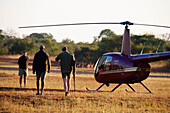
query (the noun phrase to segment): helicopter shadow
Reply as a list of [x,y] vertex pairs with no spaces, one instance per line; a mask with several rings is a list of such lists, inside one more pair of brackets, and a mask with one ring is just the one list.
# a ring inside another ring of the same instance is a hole
[[148,92],[138,92],[134,91],[136,92],[132,91],[128,91],[126,88],[125,91],[129,93],[133,93],[144,94],[154,94],[151,92],[152,93]]

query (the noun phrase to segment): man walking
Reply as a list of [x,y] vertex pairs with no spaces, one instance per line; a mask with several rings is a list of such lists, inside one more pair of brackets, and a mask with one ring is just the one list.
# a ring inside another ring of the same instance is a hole
[[60,60],[61,71],[64,84],[65,94],[65,96],[69,95],[70,89],[70,76],[72,69],[73,66],[73,79],[75,79],[75,61],[73,57],[73,54],[72,56],[69,52],[68,54],[67,47],[63,47],[62,49],[62,53],[61,53],[57,56],[55,60],[58,61]]
[[18,59],[19,70],[19,74],[18,74],[20,77],[20,81],[19,79],[20,83],[20,87],[22,87],[22,77],[24,74],[24,87],[26,87],[26,78],[28,75],[28,63],[29,59],[27,55],[27,52],[25,51],[23,51],[23,55]]
[[[43,93],[44,85],[44,81],[46,73],[47,71],[49,74],[50,70],[51,64],[49,57],[49,54],[48,53],[44,51],[45,47],[46,46],[41,45],[40,47],[40,51],[35,54],[33,62],[33,73],[34,75],[36,71],[37,83],[37,91],[36,95],[42,95]],[[39,82],[41,76],[41,93],[39,93]]]

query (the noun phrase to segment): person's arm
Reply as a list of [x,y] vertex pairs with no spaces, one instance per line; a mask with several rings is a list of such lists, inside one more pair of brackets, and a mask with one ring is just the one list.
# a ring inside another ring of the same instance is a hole
[[29,61],[29,57],[27,57],[27,64]]
[[75,81],[75,70],[76,72],[75,67],[76,67],[75,64],[76,64],[74,60],[73,62],[73,78]]
[[50,71],[51,67],[51,63],[49,55],[47,53],[47,57],[48,69],[48,74]]
[[75,74],[76,72],[75,73],[76,69],[75,71],[76,65],[75,67],[76,63],[75,58],[73,54],[72,58],[72,62],[73,70],[73,79],[75,79]]
[[20,65],[20,57],[18,60],[18,65]]
[[28,69],[29,57],[27,57],[26,66],[27,70]]
[[36,64],[36,56],[35,54],[33,61],[33,65],[32,70],[33,70],[33,74],[35,74]]
[[55,59],[55,60],[57,63],[60,59],[60,53]]

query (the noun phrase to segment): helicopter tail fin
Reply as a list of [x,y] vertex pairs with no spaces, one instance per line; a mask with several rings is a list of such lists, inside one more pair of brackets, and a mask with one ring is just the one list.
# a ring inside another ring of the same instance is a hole
[[131,55],[130,42],[130,31],[127,27],[126,25],[123,38],[122,43],[122,45],[121,54],[126,56],[130,56]]

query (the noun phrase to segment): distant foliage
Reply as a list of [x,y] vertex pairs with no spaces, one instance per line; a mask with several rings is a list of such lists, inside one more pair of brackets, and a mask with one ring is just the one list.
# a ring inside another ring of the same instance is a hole
[[143,35],[131,35],[131,42],[132,40],[131,47],[132,45],[131,50],[132,54],[139,54],[142,49],[143,45],[144,47],[144,52],[142,53],[151,53],[156,52],[159,45],[160,45],[158,52],[160,52],[169,51],[167,50],[169,46],[166,41],[161,39],[155,38],[155,35],[151,35],[145,34]]
[[[117,35],[112,31],[109,29],[104,29],[106,30],[102,30],[98,37],[94,37],[94,41],[92,43],[84,42],[75,43],[73,40],[66,38],[68,39],[63,39],[61,43],[59,43],[54,39],[52,34],[48,33],[33,33],[28,36],[25,36],[23,39],[15,37],[16,36],[11,36],[5,33],[3,33],[3,30],[0,30],[0,55],[13,54],[20,54],[23,50],[27,50],[29,55],[34,55],[38,50],[39,52],[39,47],[40,45],[44,45],[46,47],[45,51],[46,51],[52,56],[57,56],[60,52],[61,54],[61,49],[63,46],[67,46],[70,53],[74,54],[75,57],[77,62],[89,63],[94,64],[99,57],[104,53],[111,52],[119,52],[121,51],[122,39],[123,35]],[[160,44],[160,46],[158,52],[170,51],[170,39],[169,41],[170,34],[162,35],[164,37],[163,39],[159,39],[154,36],[156,35],[143,34],[145,35],[133,35],[132,33],[131,38],[131,53],[134,54],[139,54],[141,51],[144,45],[145,45],[143,53],[149,53],[156,52],[157,49]]]
[[48,39],[46,38],[52,39],[53,37],[53,35],[49,33],[50,34],[44,33],[31,33],[33,34],[29,34],[31,35],[27,37],[33,38],[37,38],[40,39],[44,38]]

